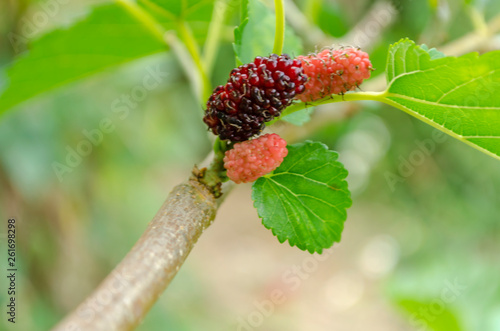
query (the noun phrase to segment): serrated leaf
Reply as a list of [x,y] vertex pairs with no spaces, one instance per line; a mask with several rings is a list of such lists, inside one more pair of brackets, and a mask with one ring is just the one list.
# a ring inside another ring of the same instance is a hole
[[405,39],[391,46],[389,50],[386,73],[387,73],[388,88],[380,100],[401,109],[419,119],[495,158],[500,159],[500,86],[500,51],[490,52],[479,56],[476,52],[459,57],[447,57],[431,59],[431,54],[417,45],[412,41]]
[[18,59],[8,71],[9,84],[0,96],[0,113],[39,94],[76,80],[102,71],[107,68],[118,65],[152,54],[165,51],[166,45],[161,41],[162,35],[158,30],[156,35],[124,7],[118,4],[111,4],[95,8],[87,18],[66,29],[60,29],[49,33],[34,42],[29,53]]
[[350,193],[345,180],[347,173],[342,164],[337,161],[338,156],[336,152],[328,150],[327,146],[321,143],[308,141],[303,143],[288,146],[289,153],[279,168],[271,174],[260,178],[253,184],[252,193],[254,204],[264,225],[271,230],[281,243],[287,240],[291,246],[296,246],[301,249],[320,253],[325,249],[340,241],[344,222],[347,216],[346,209],[351,206]]
[[250,0],[241,0],[240,2],[241,6],[240,4],[241,11],[240,9],[241,17],[241,21],[244,21],[247,17],[248,19],[248,1]]
[[[234,48],[237,58],[243,63],[248,63],[254,60],[255,56],[269,56],[272,52],[274,43],[275,25],[275,13],[259,0],[248,0],[246,9],[243,9],[243,13],[247,13],[248,17],[243,19],[241,25],[235,29],[234,33],[235,37]],[[302,53],[302,45],[300,40],[292,31],[287,25],[285,31],[285,41],[282,53],[286,53],[292,56],[298,55]]]

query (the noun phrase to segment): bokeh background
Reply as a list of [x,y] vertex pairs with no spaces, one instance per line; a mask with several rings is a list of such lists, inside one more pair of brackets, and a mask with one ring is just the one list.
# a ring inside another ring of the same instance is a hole
[[[287,330],[344,331],[371,330],[500,331],[500,162],[452,138],[436,139],[435,129],[381,103],[334,104],[317,110],[303,127],[283,123],[274,128],[290,142],[306,139],[322,141],[338,152],[350,173],[348,180],[354,196],[341,244],[316,257],[279,242],[260,222],[250,198],[251,185],[240,185],[228,196],[211,228],[205,232],[176,278],[137,330]],[[193,164],[202,161],[211,148],[210,139],[201,120],[202,112],[176,56],[166,51],[108,71],[36,98],[9,111],[0,118],[0,218],[2,222],[2,252],[6,252],[5,235],[7,217],[16,217],[18,226],[18,319],[15,326],[8,324],[2,312],[0,330],[47,330],[86,297],[133,246],[171,189],[188,175]],[[384,87],[376,79],[383,74],[388,45],[404,37],[438,48],[463,37],[500,15],[500,1],[435,0],[378,2],[365,0],[297,0],[289,23],[303,39],[305,53],[332,43],[360,43],[370,54],[377,71],[363,89]],[[5,70],[19,55],[9,41],[8,34],[21,28],[47,1],[4,0],[0,1],[0,89],[5,83]],[[60,181],[53,168],[53,162],[64,163],[70,149],[75,149],[88,132],[98,128],[103,118],[109,118],[115,127]],[[112,104],[141,84],[148,68],[160,65],[169,75],[125,116],[112,111]],[[223,83],[234,64],[233,27],[239,24],[238,5],[231,9],[212,76],[213,85]],[[37,31],[39,35],[82,18],[98,1],[71,1],[61,6],[52,20]],[[483,52],[500,48],[500,35],[496,35],[476,51]],[[286,294],[282,303],[269,306],[272,290],[279,289]],[[194,22],[197,39],[202,44],[208,22]],[[1,285],[0,302],[6,300],[5,285]],[[369,38],[355,40],[357,30]],[[1,266],[5,271],[6,253],[2,253]],[[297,28],[303,19],[308,30]],[[389,8],[390,16],[379,14]]]

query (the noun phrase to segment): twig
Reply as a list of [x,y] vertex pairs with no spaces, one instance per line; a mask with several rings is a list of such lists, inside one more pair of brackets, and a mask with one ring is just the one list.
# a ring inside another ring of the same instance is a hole
[[195,65],[199,76],[201,81],[201,90],[200,101],[203,106],[204,101],[208,99],[212,92],[211,84],[205,71],[205,69],[200,56],[199,48],[190,28],[189,27],[186,22],[179,22],[177,27],[180,37],[183,41],[185,46],[189,53],[192,60]]
[[137,243],[121,262],[90,296],[52,330],[54,331],[87,330],[91,331],[132,330],[137,326],[176,274],[201,234],[211,223],[215,217],[218,204],[207,188],[193,178],[187,182],[176,186],[172,191]]
[[176,56],[184,71],[187,78],[189,78],[191,85],[193,91],[201,105],[202,102],[205,88],[204,79],[198,70],[198,68],[190,55],[188,50],[185,45],[181,42],[173,31],[166,32],[164,37],[166,43],[170,45],[172,51]]
[[487,23],[486,30],[474,31],[456,40],[449,43],[442,47],[437,48],[447,55],[452,55],[456,56],[475,51],[481,50],[491,42],[495,34],[500,31],[500,16],[499,14]]
[[232,9],[236,4],[235,0],[218,0],[214,3],[214,7],[212,15],[213,19],[210,22],[206,40],[204,45],[202,61],[208,77],[210,77],[219,49],[219,44],[225,23],[227,20],[228,14]]
[[325,35],[319,28],[309,22],[307,18],[296,5],[293,1],[287,0],[286,5],[286,12],[287,22],[292,26],[294,31],[301,36],[304,41],[310,46],[326,44],[332,44],[334,41],[334,39]]
[[383,35],[383,31],[389,28],[399,14],[396,8],[390,2],[382,1],[381,2],[377,2],[372,6],[367,14],[344,36],[337,41],[341,45],[350,45],[360,47],[364,50],[367,51],[373,48],[378,42]]

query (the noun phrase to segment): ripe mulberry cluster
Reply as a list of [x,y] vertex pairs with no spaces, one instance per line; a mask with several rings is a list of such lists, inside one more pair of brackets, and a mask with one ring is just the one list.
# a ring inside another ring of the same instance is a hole
[[317,54],[297,57],[302,61],[303,69],[308,78],[306,86],[305,92],[297,97],[299,100],[306,102],[320,99],[332,94],[341,94],[355,89],[366,79],[370,77],[371,72],[373,69],[367,53],[355,48],[334,49],[326,49]]
[[265,123],[280,115],[282,110],[292,103],[294,97],[304,91],[304,85],[307,79],[303,72],[300,60],[291,58],[285,54],[280,56],[273,54],[269,57],[258,57],[251,63],[240,66],[232,70],[228,82],[224,85],[218,86],[208,100],[204,120],[210,129],[223,140],[229,140],[237,142],[244,141],[261,132]]
[[224,162],[224,166],[227,170],[227,176],[237,184],[242,183],[252,182],[264,175],[276,169],[281,164],[288,153],[286,141],[276,134],[267,134],[257,138],[243,142],[234,144],[234,148],[225,152]]

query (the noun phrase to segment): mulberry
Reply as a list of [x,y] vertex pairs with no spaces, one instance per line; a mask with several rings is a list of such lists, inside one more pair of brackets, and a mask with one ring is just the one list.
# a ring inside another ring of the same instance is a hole
[[242,183],[252,182],[264,175],[276,169],[281,164],[288,153],[286,141],[276,134],[267,134],[254,139],[235,144],[233,149],[226,151],[224,159],[224,166],[227,170],[227,176],[237,184]]
[[371,72],[373,69],[367,53],[355,48],[336,49],[326,49],[317,54],[297,57],[302,61],[303,69],[308,78],[305,88],[305,92],[298,96],[298,99],[305,102],[317,100],[332,94],[341,94],[355,89],[366,79],[370,77]]
[[218,86],[208,100],[205,115],[203,119],[210,129],[223,140],[229,140],[237,142],[247,140],[253,136],[258,134],[264,129],[265,123],[280,115],[282,110],[292,103],[294,97],[304,91],[307,78],[303,73],[301,61],[297,59],[291,59],[287,54],[279,55],[273,54],[269,57],[256,57],[253,62],[238,67],[232,70],[228,83]]

